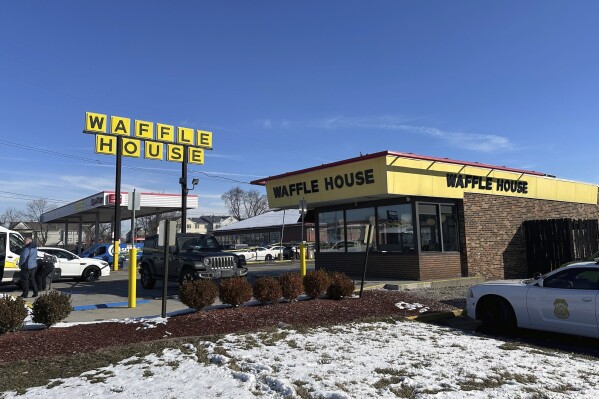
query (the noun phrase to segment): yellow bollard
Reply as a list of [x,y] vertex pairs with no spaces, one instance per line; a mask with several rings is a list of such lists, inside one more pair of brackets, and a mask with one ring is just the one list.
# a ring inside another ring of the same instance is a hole
[[119,255],[120,243],[119,241],[115,241],[113,247],[113,269],[114,271],[118,271],[118,263]]
[[300,245],[300,276],[303,277],[306,275],[306,247],[304,242],[303,241]]
[[136,287],[137,277],[136,273],[137,263],[137,248],[134,247],[129,250],[129,285],[128,308],[136,308]]

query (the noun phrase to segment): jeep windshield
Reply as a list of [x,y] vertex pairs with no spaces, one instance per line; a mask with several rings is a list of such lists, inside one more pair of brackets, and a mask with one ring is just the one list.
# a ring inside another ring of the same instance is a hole
[[181,252],[208,252],[221,251],[220,246],[214,237],[210,236],[203,237],[179,237],[177,240],[177,245]]

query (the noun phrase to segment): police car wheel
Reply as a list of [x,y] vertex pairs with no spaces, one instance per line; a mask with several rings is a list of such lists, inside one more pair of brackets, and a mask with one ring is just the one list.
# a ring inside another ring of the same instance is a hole
[[501,333],[508,333],[514,330],[516,326],[516,322],[514,312],[510,304],[502,298],[490,298],[485,301],[478,312],[482,325],[483,330],[490,332]]
[[273,257],[269,254],[267,256],[266,254],[265,260],[268,261],[272,261]]

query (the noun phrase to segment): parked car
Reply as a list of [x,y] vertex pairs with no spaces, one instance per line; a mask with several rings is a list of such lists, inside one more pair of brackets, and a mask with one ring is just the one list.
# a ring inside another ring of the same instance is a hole
[[[247,275],[248,269],[244,267],[246,261],[235,254],[223,251],[215,237],[203,234],[186,233],[176,235],[175,245],[168,248],[168,263],[167,278],[171,281],[177,281],[181,284],[197,279],[212,279]],[[159,235],[146,237],[141,263],[139,269],[141,276],[141,284],[144,289],[153,289],[156,282],[163,279],[165,262],[164,249],[159,243]]]
[[300,250],[299,247],[293,246],[285,246],[283,250],[283,255],[284,259],[299,259]]
[[255,260],[262,261],[271,261],[276,258],[278,257],[279,251],[275,251],[264,247],[257,247],[253,249],[255,250],[256,256]]
[[240,257],[241,258],[245,259],[245,261],[251,261],[255,260],[256,256],[256,250],[255,252],[253,248],[242,248],[244,249],[231,250],[225,251],[231,253],[232,253]]
[[529,280],[509,280],[491,281],[471,287],[467,294],[467,313],[470,318],[481,320],[485,328],[498,331],[508,331],[517,327],[571,334],[599,338],[599,309],[597,305],[599,290],[599,265],[595,262],[577,262],[557,269],[542,276],[538,275]]
[[99,259],[87,258],[83,258],[71,252],[61,248],[45,247],[38,247],[39,250],[57,257],[58,263],[55,267],[55,274],[58,272],[61,278],[74,278],[86,281],[94,281],[98,279],[102,276],[110,276],[110,268],[108,262]]

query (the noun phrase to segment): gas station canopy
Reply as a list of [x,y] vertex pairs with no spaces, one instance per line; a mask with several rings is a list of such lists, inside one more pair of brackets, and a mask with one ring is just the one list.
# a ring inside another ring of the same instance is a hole
[[[114,191],[103,191],[42,214],[41,219],[41,223],[110,223],[114,221],[116,195]],[[181,210],[182,195],[178,194],[150,193],[140,193],[140,209],[135,212],[135,216],[140,217]],[[127,209],[129,192],[121,192],[121,220],[131,219],[133,212]],[[198,207],[198,195],[187,194],[187,209],[194,209]]]

